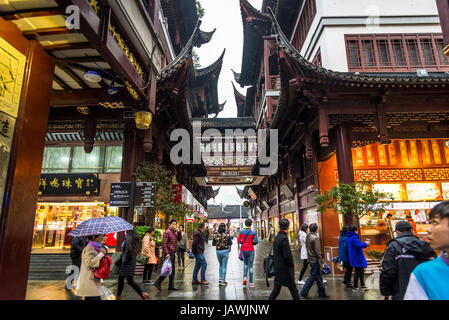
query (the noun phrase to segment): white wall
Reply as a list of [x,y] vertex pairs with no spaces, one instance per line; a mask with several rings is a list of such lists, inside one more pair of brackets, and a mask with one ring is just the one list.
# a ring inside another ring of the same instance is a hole
[[300,54],[311,62],[320,48],[321,50],[322,63],[324,68],[343,72],[348,71],[345,42],[344,38],[345,34],[379,34],[402,33],[442,33],[435,0],[316,0],[317,12]]

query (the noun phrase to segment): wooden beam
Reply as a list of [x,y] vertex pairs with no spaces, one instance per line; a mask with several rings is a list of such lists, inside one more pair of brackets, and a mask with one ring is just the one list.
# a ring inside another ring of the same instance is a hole
[[77,31],[75,30],[68,29],[64,26],[65,27],[44,28],[37,29],[35,30],[23,31],[22,34],[25,38],[30,39],[34,39],[43,36],[59,35],[72,34],[77,33]]
[[59,77],[55,74],[54,77],[54,79],[58,84],[59,85],[65,90],[71,90],[71,88]]
[[60,65],[58,65],[59,68],[66,73],[75,81],[84,89],[90,89],[90,87],[74,72],[70,69],[64,66]]
[[103,62],[104,62],[104,59],[100,56],[86,56],[84,57],[66,58],[60,59],[56,59],[57,63],[75,64],[82,63]]
[[54,107],[61,107],[84,106],[96,106],[100,102],[123,102],[124,106],[129,108],[133,108],[135,102],[130,96],[125,88],[120,88],[119,92],[112,96],[108,94],[107,90],[101,89],[77,90],[73,90],[61,92],[56,92],[52,94],[51,98],[50,105]]
[[40,8],[21,10],[16,11],[12,12],[1,12],[0,15],[3,19],[8,21],[13,20],[18,20],[24,18],[41,17],[57,15],[62,15],[63,11],[58,7],[51,7],[49,8]]
[[74,43],[67,43],[54,45],[46,46],[45,45],[44,50],[49,51],[60,51],[73,50],[92,49],[92,45],[88,42],[78,42]]

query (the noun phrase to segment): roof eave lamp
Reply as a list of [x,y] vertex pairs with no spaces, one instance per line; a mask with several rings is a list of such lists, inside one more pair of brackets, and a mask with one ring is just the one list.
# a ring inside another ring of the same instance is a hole
[[100,83],[98,82],[102,81],[102,77],[98,72],[94,71],[89,71],[85,73],[84,78],[87,81],[94,83]]
[[140,110],[135,113],[135,116],[136,128],[142,130],[148,130],[150,127],[152,120],[152,116],[151,112],[143,110]]

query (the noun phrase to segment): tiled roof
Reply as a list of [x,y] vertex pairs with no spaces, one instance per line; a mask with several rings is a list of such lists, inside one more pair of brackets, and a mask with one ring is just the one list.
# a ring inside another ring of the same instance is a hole
[[192,121],[201,121],[201,127],[204,128],[255,128],[255,122],[253,118],[243,117],[239,118],[210,118],[206,119],[202,118],[192,118]]

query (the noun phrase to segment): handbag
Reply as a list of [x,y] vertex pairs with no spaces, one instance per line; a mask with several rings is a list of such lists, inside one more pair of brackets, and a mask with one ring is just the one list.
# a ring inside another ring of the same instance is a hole
[[241,245],[239,256],[239,260],[244,261],[241,249],[243,246],[243,245],[248,237],[249,235],[249,233],[248,233],[245,238],[243,242],[242,243],[242,247]]
[[100,260],[100,264],[99,267],[94,270],[94,274],[95,278],[100,279],[104,279],[108,278],[111,270],[112,261],[111,257],[110,257],[106,255]]
[[161,276],[170,276],[172,272],[172,266],[171,259],[166,259],[161,269]]
[[187,251],[189,259],[195,259],[195,254],[194,256],[193,252],[188,249]]
[[136,260],[139,264],[144,265],[148,264],[147,263],[147,257],[141,253],[142,254],[137,255]]
[[120,271],[121,266],[122,262],[122,252],[114,252],[112,256],[112,264],[113,262],[111,273],[115,275],[119,273]]
[[267,287],[269,287],[268,277],[269,279],[275,275],[274,262],[273,247],[272,247],[270,252],[269,255],[264,258],[264,265],[263,263]]

